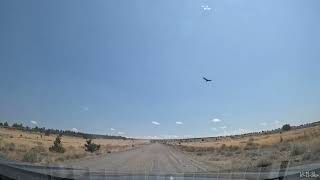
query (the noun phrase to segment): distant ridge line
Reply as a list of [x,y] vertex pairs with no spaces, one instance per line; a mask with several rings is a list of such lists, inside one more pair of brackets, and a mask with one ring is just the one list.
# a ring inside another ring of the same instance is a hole
[[14,123],[10,126],[8,122],[3,122],[5,123],[0,122],[0,128],[12,129],[25,131],[26,132],[37,132],[42,134],[46,136],[48,136],[51,134],[59,135],[63,135],[77,137],[81,137],[85,139],[127,139],[126,137],[120,136],[109,135],[93,134],[89,133],[77,132],[69,130],[65,130],[51,129],[50,128],[48,129],[44,127],[40,128],[37,126],[33,128],[27,126],[23,126],[23,124],[22,123],[18,124],[19,123]]

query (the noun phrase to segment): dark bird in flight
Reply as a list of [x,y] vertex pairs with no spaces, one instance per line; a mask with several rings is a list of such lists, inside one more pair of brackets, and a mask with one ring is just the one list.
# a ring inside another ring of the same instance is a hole
[[213,81],[204,77],[202,78],[207,82]]

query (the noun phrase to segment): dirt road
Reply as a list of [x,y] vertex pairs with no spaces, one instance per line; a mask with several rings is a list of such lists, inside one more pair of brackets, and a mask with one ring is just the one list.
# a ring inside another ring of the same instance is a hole
[[[187,155],[169,146],[158,144],[151,144],[140,147],[136,149],[124,152],[112,153],[105,156],[66,163],[67,162],[62,163],[61,166],[51,165],[53,166],[39,166],[26,163],[2,160],[0,158],[0,174],[2,174],[13,179],[47,179],[49,175],[55,177],[75,179],[133,179],[171,179],[195,179],[204,180],[209,178],[214,179],[272,179],[285,175],[280,175],[279,172],[285,172],[288,179],[301,179],[300,174],[302,172],[315,172],[319,175],[320,171],[319,164],[312,164],[305,166],[295,167],[291,167],[283,171],[279,171],[279,169],[274,169],[270,172],[266,171],[232,172],[212,172],[207,166],[200,162],[193,160]],[[72,168],[67,167],[72,165]]]
[[74,167],[84,168],[88,168],[91,170],[99,170],[103,169],[108,172],[117,173],[117,172],[121,173],[146,174],[156,174],[185,173],[202,172],[206,172],[207,168],[205,165],[190,158],[186,155],[168,146],[156,143],[154,144],[147,145],[140,148],[129,151],[111,154],[98,158],[87,160],[83,160],[70,163],[68,164]]

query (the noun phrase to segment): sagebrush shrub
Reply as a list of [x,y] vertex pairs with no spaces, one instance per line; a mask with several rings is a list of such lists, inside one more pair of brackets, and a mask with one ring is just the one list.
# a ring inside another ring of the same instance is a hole
[[61,135],[58,135],[55,140],[54,143],[55,144],[48,149],[52,152],[64,153],[65,152],[65,148],[62,146],[61,139]]
[[41,161],[42,158],[41,157],[38,151],[36,150],[38,149],[33,148],[31,149],[26,153],[24,155],[22,160],[26,162],[30,162],[32,163]]
[[92,142],[92,139],[88,139],[86,142],[85,146],[85,150],[92,153],[99,150],[100,149],[100,145],[96,144]]

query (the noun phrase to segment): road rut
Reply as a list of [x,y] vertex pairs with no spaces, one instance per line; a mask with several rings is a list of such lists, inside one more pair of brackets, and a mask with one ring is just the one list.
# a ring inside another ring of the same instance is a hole
[[207,172],[207,167],[202,163],[190,158],[185,154],[171,147],[162,144],[156,143],[151,144],[143,146],[139,148],[129,151],[110,154],[98,158],[82,160],[68,163],[68,165],[75,167],[84,168],[88,168],[91,170],[105,170],[106,172],[117,173],[144,174],[165,174],[188,173],[192,173]]

